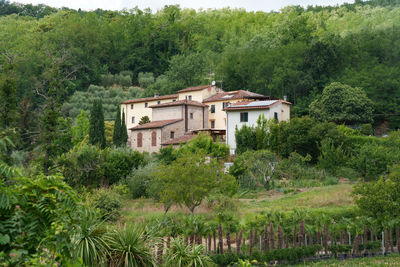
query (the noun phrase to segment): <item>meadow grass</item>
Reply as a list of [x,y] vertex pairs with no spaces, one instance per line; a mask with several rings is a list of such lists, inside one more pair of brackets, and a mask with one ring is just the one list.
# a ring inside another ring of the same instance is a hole
[[362,266],[375,267],[383,266],[388,267],[395,267],[400,266],[400,254],[390,254],[392,255],[369,258],[350,259],[344,260],[333,260],[323,261],[311,263],[306,263],[294,265],[298,267],[303,266],[328,267],[358,267]]
[[[270,210],[290,211],[296,208],[304,208],[326,212],[339,212],[353,207],[353,203],[351,195],[352,188],[352,184],[346,183],[328,186],[308,188],[301,188],[293,192],[285,194],[274,190],[269,191],[249,192],[233,199],[238,203],[240,217],[242,218],[254,215],[260,212]],[[164,214],[163,205],[155,203],[150,199],[138,199],[134,200],[130,199],[124,202],[124,207],[122,213],[123,216],[122,221],[143,221],[149,219],[161,218]],[[173,206],[167,214],[189,214],[188,208],[183,207]],[[206,205],[204,200],[203,204],[196,208],[195,213],[200,214],[208,215],[212,212]]]

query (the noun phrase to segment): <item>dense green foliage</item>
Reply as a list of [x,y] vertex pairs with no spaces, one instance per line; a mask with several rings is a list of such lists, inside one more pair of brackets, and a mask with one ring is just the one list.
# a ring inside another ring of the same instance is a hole
[[372,121],[373,103],[366,95],[364,91],[360,88],[355,88],[339,83],[333,83],[325,87],[321,95],[310,104],[310,116],[321,121],[325,121],[334,122],[338,124],[344,123],[348,124],[367,123]]
[[[287,7],[278,12],[269,13],[227,9],[195,11],[170,5],[155,13],[134,9],[120,12],[99,10],[91,12],[76,11],[67,9],[59,10],[47,6],[19,5],[2,3],[0,10],[0,43],[1,51],[0,64],[4,68],[11,64],[16,91],[16,99],[20,105],[29,103],[31,112],[40,112],[39,107],[46,100],[41,96],[48,91],[56,63],[57,74],[62,84],[61,103],[65,103],[63,113],[75,118],[83,108],[88,113],[93,96],[103,98],[106,119],[114,119],[115,106],[120,100],[141,96],[143,91],[126,88],[133,84],[146,88],[145,95],[149,96],[156,92],[171,93],[186,86],[209,82],[208,78],[221,81],[225,90],[245,89],[279,97],[286,95],[293,104],[294,114],[301,115],[308,114],[308,106],[331,82],[340,82],[349,86],[361,88],[373,102],[375,109],[373,117],[375,123],[389,121],[391,127],[395,128],[399,126],[398,114],[400,105],[398,101],[399,52],[399,13],[398,2],[377,0],[333,7],[310,7],[305,9],[297,6]],[[25,122],[28,132],[35,131],[34,117]],[[92,84],[103,85],[106,89],[90,86]],[[105,99],[118,99],[111,103]],[[125,89],[115,89],[116,84]]]
[[102,151],[99,147],[86,144],[79,144],[70,151],[62,155],[58,160],[59,167],[67,182],[74,186],[78,186],[82,185],[92,187],[97,187],[104,184],[115,184],[122,180],[135,168],[137,168],[145,162],[144,156],[140,153],[127,148],[123,148],[111,149],[107,148]]
[[95,100],[92,105],[90,116],[89,136],[89,140],[90,144],[94,145],[98,145],[102,148],[105,148],[106,144],[105,130],[104,121],[104,115],[102,105],[102,101],[100,100]]

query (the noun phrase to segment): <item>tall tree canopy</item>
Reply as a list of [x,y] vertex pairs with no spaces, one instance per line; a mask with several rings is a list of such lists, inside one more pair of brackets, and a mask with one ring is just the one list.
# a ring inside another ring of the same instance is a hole
[[321,95],[310,104],[310,116],[321,121],[325,121],[334,122],[338,124],[351,124],[368,123],[372,121],[373,103],[366,95],[364,91],[360,88],[356,87],[355,88],[347,85],[335,82],[325,87]]

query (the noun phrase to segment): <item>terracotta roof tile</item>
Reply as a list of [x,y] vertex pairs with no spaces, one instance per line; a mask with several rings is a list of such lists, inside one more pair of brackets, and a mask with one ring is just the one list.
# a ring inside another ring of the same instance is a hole
[[211,87],[211,85],[202,85],[198,86],[195,86],[186,88],[178,91],[178,93],[189,92],[193,91],[197,91],[205,89],[209,87]]
[[185,104],[195,106],[206,107],[208,106],[204,104],[197,101],[189,100],[181,100],[177,101],[174,101],[160,104],[148,106],[151,108],[155,108],[171,106],[176,106]]
[[134,99],[122,101],[121,104],[127,104],[136,103],[152,101],[157,100],[170,99],[174,99],[178,98],[178,95],[176,94],[172,94],[174,95],[167,95],[155,97],[151,97],[141,98]]
[[196,135],[192,134],[188,134],[181,136],[171,140],[167,141],[161,144],[164,145],[178,145],[182,143],[186,143],[196,137]]
[[153,128],[160,128],[165,126],[171,124],[175,123],[179,121],[182,121],[182,119],[175,119],[171,120],[164,120],[154,121],[144,124],[133,127],[128,130],[130,130],[150,129]]
[[266,96],[259,94],[243,90],[236,90],[238,91],[233,91],[220,93],[203,100],[203,103],[218,101],[226,101],[238,99],[242,99],[254,97],[255,98],[266,97]]

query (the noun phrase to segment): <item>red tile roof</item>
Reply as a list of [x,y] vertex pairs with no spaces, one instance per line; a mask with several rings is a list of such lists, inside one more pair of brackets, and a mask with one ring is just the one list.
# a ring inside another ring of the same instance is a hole
[[279,103],[283,103],[291,105],[291,103],[283,100],[269,100],[267,101],[244,101],[235,103],[225,108],[226,111],[235,110],[243,110],[262,109],[267,109],[274,105]]
[[197,101],[189,100],[178,100],[180,101],[176,101],[165,103],[149,106],[151,108],[155,108],[171,106],[177,106],[185,104],[195,106],[206,107],[208,106],[204,104]]
[[263,95],[247,91],[243,90],[236,90],[238,91],[233,91],[220,93],[203,100],[203,103],[219,101],[226,101],[238,99],[242,99],[254,97],[257,98],[261,97],[265,97]]
[[171,120],[164,120],[154,121],[144,124],[133,127],[128,130],[130,130],[150,129],[155,128],[161,128],[168,125],[175,123],[179,121],[182,121],[182,119],[175,119]]
[[181,136],[177,138],[167,141],[161,144],[164,145],[178,145],[182,143],[186,143],[196,137],[196,135],[192,134],[188,134]]
[[211,87],[211,85],[202,85],[198,86],[195,86],[186,88],[178,91],[178,93],[189,92],[193,91],[197,91],[205,89],[209,87]]
[[175,99],[179,97],[178,96],[177,94],[172,94],[174,95],[168,95],[153,97],[140,98],[123,101],[122,100],[121,104],[127,104],[136,103],[152,101],[157,100],[171,99]]

